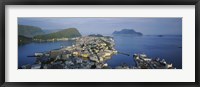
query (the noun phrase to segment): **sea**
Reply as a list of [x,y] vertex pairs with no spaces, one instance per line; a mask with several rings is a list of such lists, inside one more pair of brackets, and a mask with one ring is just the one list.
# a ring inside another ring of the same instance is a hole
[[[107,60],[106,62],[110,67],[114,68],[120,65],[126,64],[127,65],[130,67],[132,67],[136,66],[133,56],[135,54],[139,54],[143,53],[147,55],[148,57],[153,59],[158,58],[163,59],[168,63],[172,63],[175,68],[178,69],[182,69],[182,36],[180,35],[165,35],[161,36],[155,35],[146,35],[138,37],[136,37],[129,35],[114,35],[116,36],[112,36],[115,42],[115,49],[119,52],[129,54],[129,57],[128,55],[120,54],[113,55],[111,59]],[[30,64],[34,64],[36,60],[36,58],[34,57],[27,57],[34,55],[35,52],[46,52],[54,49],[58,49],[62,46],[70,46],[74,44],[76,42],[71,40],[67,41],[47,42],[38,43],[34,42],[27,44],[18,46],[18,68],[23,65]]]

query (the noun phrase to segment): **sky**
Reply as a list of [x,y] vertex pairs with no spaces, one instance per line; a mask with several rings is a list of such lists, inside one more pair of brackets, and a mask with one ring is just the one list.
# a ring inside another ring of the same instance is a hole
[[82,35],[95,34],[101,34],[106,35],[111,34],[115,31],[119,31],[123,29],[134,29],[135,31],[143,33],[145,35],[182,35],[182,18],[147,18],[127,17],[21,17],[19,18],[18,19],[18,24],[24,25],[28,25],[35,26],[42,28],[44,30],[62,29],[73,28],[77,28]]

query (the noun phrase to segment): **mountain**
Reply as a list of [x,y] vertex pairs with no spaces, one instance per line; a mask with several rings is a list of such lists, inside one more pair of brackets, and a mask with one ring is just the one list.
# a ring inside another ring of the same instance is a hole
[[35,26],[23,25],[18,25],[18,35],[21,35],[27,37],[33,37],[37,35],[41,35],[44,34],[44,33],[41,28]]
[[20,45],[24,44],[29,43],[32,41],[32,38],[27,37],[20,35],[18,35],[18,44]]
[[63,30],[64,29],[57,29],[45,30],[46,29],[42,30],[46,33],[44,34],[48,34],[56,32]]
[[122,34],[125,35],[125,34],[128,35],[140,36],[144,35],[140,32],[136,32],[135,30],[131,29],[123,29],[120,31],[115,31],[111,34],[116,35]]
[[58,38],[70,38],[77,37],[81,36],[81,35],[77,29],[75,28],[67,28],[69,29],[64,29],[60,31],[48,34],[40,35],[35,36],[34,39],[40,39],[44,40]]

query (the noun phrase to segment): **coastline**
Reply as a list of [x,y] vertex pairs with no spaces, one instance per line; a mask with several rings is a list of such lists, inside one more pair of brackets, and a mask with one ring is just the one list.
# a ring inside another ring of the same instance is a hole
[[[67,66],[69,67],[65,67],[65,69],[74,69],[78,68],[82,69],[87,68],[85,69],[94,68],[95,65],[95,68],[100,69],[104,68],[107,69],[111,69],[111,67],[104,61],[111,59],[112,56],[117,54],[117,56],[120,52],[116,51],[114,47],[115,44],[113,38],[105,37],[94,37],[84,36],[76,39],[76,43],[74,45],[55,50],[52,50],[46,53],[41,53],[39,57],[37,59],[38,61],[42,59],[42,58],[46,58],[48,60],[44,60],[50,62],[48,63],[44,62],[46,63],[40,61],[34,64],[38,66],[36,67],[30,67],[29,65],[29,68],[38,69],[44,69],[53,68],[50,66],[57,66],[57,65],[61,66],[62,69],[64,69],[62,66]],[[88,42],[95,40],[95,38],[99,40],[100,42],[105,42],[101,44],[101,46],[104,46],[106,50],[101,53],[95,52],[99,50],[93,51],[89,50],[91,49],[87,49],[87,51],[85,52],[81,52],[82,48],[87,48],[89,47],[79,47],[82,45],[79,45],[85,43],[86,45],[90,43]],[[125,68],[129,69],[133,68],[135,69],[139,69],[139,67],[138,66],[134,66],[130,67],[129,66],[125,64],[121,64],[121,65],[114,68],[118,69],[120,68],[125,69]],[[86,66],[80,66],[84,64],[86,65],[90,65],[86,68]],[[105,41],[108,39],[110,39],[110,43],[109,40],[106,44]],[[77,63],[77,67],[71,67],[72,65],[76,66]],[[106,45],[111,46],[110,48],[108,47],[106,47]],[[28,67],[23,67],[23,69],[26,69]],[[111,49],[113,50],[108,50],[108,48]],[[105,40],[102,40],[102,38],[105,39]],[[126,56],[131,56],[132,55],[128,55]],[[105,53],[108,52],[108,54]],[[90,55],[94,54],[93,55],[93,56]],[[104,56],[107,55],[109,56]],[[40,66],[42,67],[37,67]],[[112,47],[111,45],[112,43]],[[92,51],[93,53],[91,53]],[[104,54],[102,53],[104,52]],[[124,54],[126,55],[126,53]],[[100,54],[100,58],[99,56]],[[55,60],[52,60],[53,59]],[[69,62],[70,61],[72,62]]]

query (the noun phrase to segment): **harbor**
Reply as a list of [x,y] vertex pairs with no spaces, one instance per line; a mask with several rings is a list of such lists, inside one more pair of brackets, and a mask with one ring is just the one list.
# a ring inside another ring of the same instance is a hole
[[125,63],[123,63],[115,67],[114,68],[109,65],[106,61],[112,58],[113,55],[119,55],[117,54],[128,56],[130,56],[130,54],[122,52],[117,51],[115,48],[115,43],[112,37],[108,37],[100,36],[102,37],[90,36],[83,36],[85,37],[80,37],[76,39],[74,44],[71,46],[63,47],[63,46],[59,49],[55,49],[50,51],[44,52],[37,52],[33,55],[28,57],[32,57],[36,58],[36,62],[35,63],[31,65],[29,64],[21,66],[22,69],[176,69],[171,65],[173,64],[167,64],[165,60],[162,60],[158,58],[155,59],[147,57],[147,55],[145,54],[134,54],[132,57],[134,61],[131,61],[136,63],[136,66],[129,66]]
[[139,69],[176,69],[174,68],[172,63],[168,64],[164,59],[157,58],[153,59],[154,58],[150,58],[145,54],[134,54],[133,57],[136,63],[136,67]]
[[[61,69],[59,68],[66,69],[77,69],[82,68],[80,69],[89,68],[109,68],[108,65],[109,64],[103,63],[107,60],[110,59],[112,55],[117,54],[117,50],[114,49],[114,40],[110,37],[102,37],[88,36],[84,36],[86,37],[81,37],[77,39],[76,38],[76,43],[71,46],[66,47],[56,50],[52,50],[48,52],[37,52],[33,55],[37,58],[37,62],[30,68],[43,69]],[[29,68],[31,67],[26,67],[27,65],[21,67],[24,68]]]

